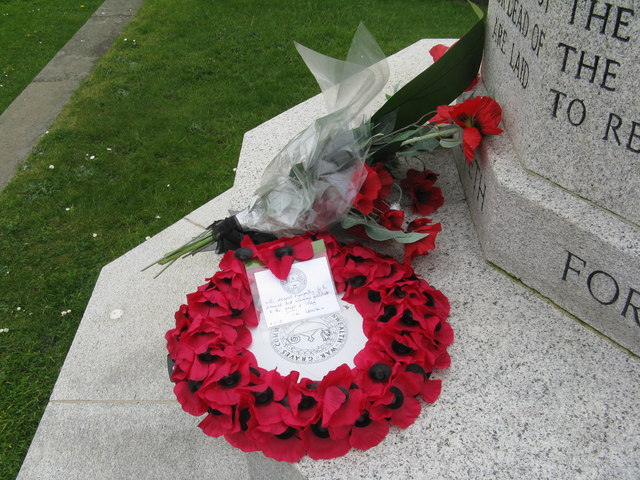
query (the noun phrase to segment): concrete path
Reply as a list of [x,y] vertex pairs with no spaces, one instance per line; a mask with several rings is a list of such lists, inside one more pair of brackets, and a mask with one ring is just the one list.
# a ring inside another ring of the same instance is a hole
[[142,4],[144,0],[106,0],[91,17],[0,116],[0,190],[6,185],[14,174],[19,164],[25,160],[33,148],[67,102],[82,80],[87,77],[99,58],[109,49],[114,41]]
[[[443,380],[443,393],[434,405],[425,406],[417,421],[404,431],[394,428],[380,445],[367,451],[353,451],[341,458],[319,462],[306,458],[294,465],[275,462],[258,453],[245,454],[220,439],[206,437],[197,427],[198,419],[180,410],[167,377],[164,333],[173,326],[173,313],[191,292],[218,268],[219,256],[209,251],[179,262],[155,280],[155,270],[140,271],[143,267],[202,231],[213,219],[225,217],[229,210],[245,206],[267,162],[300,130],[324,112],[322,98],[314,97],[245,134],[234,187],[105,267],[101,274],[17,480],[234,479],[352,480],[363,479],[640,479],[640,362],[484,262],[452,155],[446,152],[426,159],[428,167],[438,171],[446,203],[434,217],[444,225],[436,251],[415,263],[416,270],[449,297],[452,306],[450,321],[457,337],[451,348],[452,366],[436,375]],[[387,93],[424,69],[428,61],[428,49],[439,40],[423,40],[390,58],[392,77]],[[457,164],[464,175],[466,163]]]

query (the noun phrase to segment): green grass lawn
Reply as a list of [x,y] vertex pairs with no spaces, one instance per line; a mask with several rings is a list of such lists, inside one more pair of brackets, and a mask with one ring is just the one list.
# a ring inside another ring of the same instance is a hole
[[72,37],[104,0],[0,0],[0,114],[4,111],[65,43]]
[[[0,478],[12,478],[17,474],[86,305],[101,267],[231,186],[243,133],[318,92],[318,87],[293,48],[293,40],[332,56],[344,58],[357,25],[362,19],[388,56],[424,37],[460,37],[476,19],[466,2],[454,0],[281,1],[243,0],[216,3],[209,0],[148,0],[131,24],[81,87],[0,197],[0,329],[10,330],[0,334]],[[10,1],[13,6],[41,3]]]

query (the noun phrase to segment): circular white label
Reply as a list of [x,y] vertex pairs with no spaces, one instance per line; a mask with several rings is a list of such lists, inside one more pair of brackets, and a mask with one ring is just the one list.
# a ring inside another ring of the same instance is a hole
[[271,347],[278,355],[292,363],[301,364],[311,364],[325,361],[337,355],[343,349],[348,337],[348,332],[344,317],[340,311],[336,313],[317,318],[302,321],[271,328],[269,338]]
[[285,375],[292,371],[298,371],[301,377],[319,380],[332,370],[345,363],[352,368],[355,355],[364,348],[367,340],[362,327],[362,318],[353,305],[340,300],[341,307],[340,311],[319,317],[289,323],[269,328],[263,318],[257,327],[250,328],[253,340],[248,349],[254,354],[259,365],[268,370],[277,369],[280,374]]

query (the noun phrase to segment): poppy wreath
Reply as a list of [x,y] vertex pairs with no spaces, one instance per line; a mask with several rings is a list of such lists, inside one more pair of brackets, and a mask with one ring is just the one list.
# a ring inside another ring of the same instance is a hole
[[[282,461],[295,462],[307,454],[315,460],[343,456],[352,448],[365,450],[379,444],[393,426],[405,428],[412,424],[421,411],[421,400],[434,403],[441,391],[441,380],[430,379],[432,370],[446,368],[451,362],[446,348],[453,342],[453,332],[447,321],[449,306],[447,298],[414,273],[411,267],[356,243],[343,245],[328,233],[309,233],[298,237],[282,239],[255,246],[247,236],[238,250],[227,252],[220,263],[220,270],[188,297],[175,315],[176,326],[166,333],[174,392],[183,409],[194,416],[204,416],[199,426],[205,434],[215,437],[224,436],[229,443],[246,452],[261,450],[266,456]],[[285,376],[274,370],[263,370],[248,348],[252,340],[249,328],[257,326],[258,320],[244,266],[246,259],[259,258],[278,278],[286,277],[293,261],[310,259],[313,255],[311,241],[323,239],[337,292],[357,309],[363,320],[363,331],[367,338],[365,346],[354,358],[354,369],[344,364],[319,379],[300,378],[295,370]]]

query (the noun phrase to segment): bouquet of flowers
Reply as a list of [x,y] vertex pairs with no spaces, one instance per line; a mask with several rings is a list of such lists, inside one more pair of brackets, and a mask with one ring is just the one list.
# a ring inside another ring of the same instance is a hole
[[[425,254],[434,247],[439,226],[426,218],[416,219],[403,228],[404,212],[398,208],[399,189],[392,175],[394,162],[399,158],[412,156],[441,147],[448,148],[462,145],[469,164],[484,135],[497,134],[502,110],[490,97],[472,97],[459,105],[447,106],[475,81],[481,60],[484,29],[481,11],[472,4],[480,19],[464,37],[449,49],[440,46],[431,53],[439,58],[435,63],[394,94],[369,120],[361,112],[387,83],[389,72],[384,54],[363,24],[359,26],[345,61],[335,60],[296,43],[299,53],[318,82],[330,113],[316,121],[290,141],[266,168],[261,183],[248,206],[231,217],[213,222],[204,233],[159,260],[158,265],[170,264],[182,256],[215,248],[220,253],[237,248],[246,234],[256,243],[302,234],[307,231],[326,231],[338,226],[375,241],[393,240],[405,245],[405,261],[410,262],[415,256]],[[437,176],[434,172],[410,169],[399,186],[407,190],[415,212],[423,217],[433,212],[443,201],[439,188],[434,186]]]

